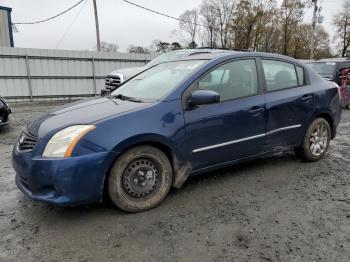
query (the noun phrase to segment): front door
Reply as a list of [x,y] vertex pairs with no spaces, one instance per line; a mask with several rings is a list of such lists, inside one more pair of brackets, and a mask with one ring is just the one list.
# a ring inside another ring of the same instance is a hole
[[190,93],[197,89],[214,91],[220,94],[220,102],[215,104],[205,105],[194,108],[187,108],[184,113],[186,131],[187,135],[189,153],[193,170],[215,165],[261,153],[263,151],[265,131],[265,110],[264,95],[260,94],[260,90],[255,59],[243,59],[229,62],[217,67],[208,73],[190,87],[185,93]]

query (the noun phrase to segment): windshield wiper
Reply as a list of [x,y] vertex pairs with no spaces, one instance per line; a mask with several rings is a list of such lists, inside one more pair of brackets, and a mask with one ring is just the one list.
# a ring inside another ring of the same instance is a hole
[[126,101],[125,100],[134,102],[141,103],[143,102],[143,100],[135,98],[129,96],[121,95],[123,94],[119,94],[112,97],[115,98],[122,100]]

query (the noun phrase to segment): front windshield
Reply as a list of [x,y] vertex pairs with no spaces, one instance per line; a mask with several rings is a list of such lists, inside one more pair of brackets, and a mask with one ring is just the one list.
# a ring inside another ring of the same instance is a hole
[[141,100],[150,100],[159,99],[166,95],[173,89],[182,81],[203,64],[207,61],[205,60],[190,60],[188,61],[182,61],[172,62],[160,64],[147,70],[125,83],[111,94],[113,96],[125,97],[129,97]]
[[151,67],[155,65],[173,60],[174,60],[187,56],[191,52],[188,50],[179,50],[175,51],[171,51],[163,54],[157,57],[151,61],[146,65],[149,67]]
[[319,74],[326,75],[333,75],[335,71],[335,69],[336,63],[332,62],[315,62],[313,63],[309,63],[308,65],[315,71]]

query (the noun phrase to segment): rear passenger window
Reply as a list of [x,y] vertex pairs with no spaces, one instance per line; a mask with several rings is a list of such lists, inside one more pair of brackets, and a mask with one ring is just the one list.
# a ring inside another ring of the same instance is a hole
[[280,90],[292,87],[298,86],[298,80],[296,70],[294,65],[286,62],[277,61],[273,60],[262,60],[265,75],[267,91],[271,91]]
[[305,84],[305,82],[304,69],[302,67],[296,66],[297,73],[298,77],[298,85],[300,86]]

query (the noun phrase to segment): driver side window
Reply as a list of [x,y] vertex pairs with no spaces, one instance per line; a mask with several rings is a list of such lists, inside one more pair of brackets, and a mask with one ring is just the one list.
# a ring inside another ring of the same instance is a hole
[[257,75],[256,64],[254,59],[247,59],[245,60],[241,60],[230,62],[216,68],[207,74],[198,81],[198,88],[201,90],[209,90],[214,91],[220,94],[220,100],[221,102],[239,98],[244,97],[255,95],[258,93],[257,82]]

